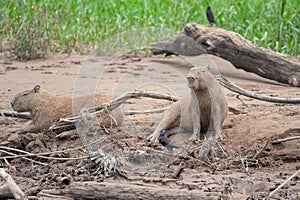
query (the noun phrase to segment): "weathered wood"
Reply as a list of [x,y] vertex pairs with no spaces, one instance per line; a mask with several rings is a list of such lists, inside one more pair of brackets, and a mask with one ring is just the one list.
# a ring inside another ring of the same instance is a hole
[[9,199],[9,198],[13,199],[14,197],[12,193],[10,192],[9,188],[5,187],[1,187],[0,190],[0,199]]
[[0,115],[7,117],[15,117],[25,119],[31,119],[31,117],[30,113],[26,112],[20,112],[5,110],[1,110],[0,113]]
[[66,194],[63,190],[51,189],[45,189],[41,191],[36,195],[40,198],[38,199],[53,199],[66,200],[70,200],[74,198],[69,197],[67,193]]
[[191,24],[186,24],[184,28],[184,33],[193,39],[199,44],[206,49],[209,54],[214,54],[231,62],[236,67],[240,69],[257,74],[263,77],[294,86],[300,87],[300,60],[295,58],[272,51],[258,46],[247,40],[237,33],[225,30],[225,29],[209,27],[193,23]]
[[[0,191],[7,189],[5,188],[9,189],[9,190],[15,199],[19,200],[23,200],[25,199],[25,195],[9,174],[5,172],[6,171],[2,168],[0,168],[0,177],[4,180],[5,184],[4,184],[0,187]],[[4,190],[3,192],[5,192]]]
[[170,55],[175,54],[190,56],[195,56],[207,53],[205,49],[194,40],[186,35],[184,34],[179,34],[178,36],[174,37],[170,37],[162,38],[159,42],[150,44],[152,53],[155,55],[160,54],[165,54],[166,56]]
[[135,184],[129,182],[127,183],[123,183],[97,182],[92,181],[88,182],[75,182],[71,183],[69,191],[73,198],[78,199],[140,199],[193,199],[214,200],[218,199],[219,194],[214,192],[210,192],[204,193],[203,191],[193,190],[168,188],[167,186],[161,186]]
[[264,101],[275,103],[279,103],[294,104],[300,104],[300,98],[281,98],[266,96],[258,94],[240,87],[231,82],[227,79],[224,77],[220,75],[219,74],[216,78],[222,86],[232,91],[245,96],[259,100]]
[[291,180],[295,177],[300,173],[300,169],[297,171],[288,178],[288,179],[278,186],[277,187],[276,189],[269,193],[265,199],[265,200],[269,200],[272,195],[273,195],[280,189],[284,186]]
[[155,43],[151,44],[151,50],[156,54],[162,54],[168,52],[172,52],[180,55],[193,56],[205,53],[216,55],[232,63],[236,68],[245,70],[245,71],[254,73],[265,78],[273,80],[293,86],[300,87],[300,60],[296,58],[278,53],[258,46],[247,40],[237,33],[225,30],[226,29],[211,27],[192,23],[185,25],[183,32],[176,36],[165,38]]
[[299,140],[300,138],[300,136],[294,136],[292,137],[285,138],[283,139],[279,139],[271,142],[272,145],[276,144],[280,144],[280,143],[292,140]]
[[154,109],[150,110],[146,110],[142,111],[141,110],[139,111],[133,110],[125,111],[124,114],[126,115],[130,115],[145,114],[150,114],[159,113],[163,113],[167,108],[168,110],[168,107],[164,107],[162,108]]

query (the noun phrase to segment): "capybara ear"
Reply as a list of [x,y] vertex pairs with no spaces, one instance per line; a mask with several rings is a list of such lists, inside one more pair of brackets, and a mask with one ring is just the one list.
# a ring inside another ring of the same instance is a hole
[[39,93],[40,87],[40,85],[36,84],[38,85],[35,85],[34,90],[33,88],[34,93]]

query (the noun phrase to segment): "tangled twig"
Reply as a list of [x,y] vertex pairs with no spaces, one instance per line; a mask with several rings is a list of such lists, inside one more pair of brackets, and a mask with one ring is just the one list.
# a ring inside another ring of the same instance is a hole
[[[60,160],[73,160],[84,159],[89,158],[89,156],[85,156],[74,158],[59,158],[46,156],[46,155],[55,154],[64,153],[72,151],[76,151],[81,150],[99,142],[103,139],[102,138],[85,145],[75,148],[58,151],[48,152],[37,153],[35,154],[31,153],[21,150],[9,147],[1,146],[0,147],[0,151],[9,155],[11,156],[4,156],[0,157],[0,159],[17,158],[21,158],[43,165],[47,165],[46,163],[42,163],[28,158],[26,157],[33,157],[33,156],[51,160],[51,159]],[[22,153],[22,155],[18,155],[14,153],[13,153],[7,151],[12,151]]]
[[34,157],[46,159],[53,160],[79,160],[89,158],[89,156],[85,156],[74,158],[61,158],[49,156],[45,156],[37,154],[27,152],[22,150],[9,147],[0,146],[1,149],[4,149],[21,153],[24,153],[21,155],[19,155],[2,150],[0,150],[1,151],[4,153],[12,155],[13,156],[9,156],[1,157],[0,158],[1,159],[7,158],[5,159],[12,158],[23,158],[37,163],[40,164],[46,165],[47,164],[43,163],[26,158],[29,157]]

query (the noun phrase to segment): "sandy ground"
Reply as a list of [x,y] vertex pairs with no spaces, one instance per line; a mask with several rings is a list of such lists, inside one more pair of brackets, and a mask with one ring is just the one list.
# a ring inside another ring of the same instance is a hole
[[[158,163],[154,160],[144,160],[135,166],[127,166],[126,177],[115,175],[90,174],[88,169],[82,171],[76,167],[80,160],[59,161],[33,158],[39,161],[49,165],[45,166],[18,158],[8,160],[14,169],[9,172],[24,191],[34,196],[41,190],[58,189],[68,189],[70,182],[60,182],[56,177],[69,177],[73,181],[95,180],[100,182],[125,183],[133,187],[140,186],[155,188],[159,188],[167,194],[170,189],[193,191],[198,191],[208,195],[224,195],[227,185],[230,189],[227,195],[230,199],[262,199],[295,172],[300,169],[300,140],[293,140],[274,145],[270,143],[260,152],[267,141],[300,135],[300,105],[277,104],[259,101],[240,96],[247,106],[243,105],[233,92],[226,90],[226,96],[229,105],[246,113],[237,115],[230,113],[226,119],[221,142],[226,152],[226,156],[218,146],[213,157],[207,164],[201,162],[186,152],[178,156],[173,156],[165,162]],[[180,57],[167,57],[134,55],[122,57],[116,60],[95,56],[67,55],[53,55],[45,59],[23,62],[11,61],[1,56],[0,63],[0,109],[11,110],[10,102],[15,94],[24,89],[33,87],[37,83],[43,88],[62,96],[76,96],[97,92],[104,93],[116,97],[127,91],[137,89],[167,93],[181,97],[189,91],[184,79],[192,65]],[[34,153],[49,152],[74,148],[87,144],[87,140],[77,136],[76,132],[67,138],[57,139],[54,133],[36,134],[28,133],[21,136],[10,132],[24,126],[30,122],[23,119],[0,117],[1,146],[17,148]],[[188,59],[189,62],[205,65],[209,64],[213,73],[220,73],[236,84],[249,90],[265,95],[277,97],[295,97],[300,98],[300,89],[291,87],[236,69],[230,63],[213,56],[203,55],[197,58]],[[139,114],[126,116],[124,124],[105,136],[106,146],[117,146],[125,151],[137,151],[141,149],[154,149],[159,152],[168,152],[157,143],[146,141],[146,137],[155,129],[156,124],[161,118],[163,114]],[[141,98],[129,100],[123,107],[125,111],[154,109],[170,105],[168,101]],[[300,173],[275,194],[271,199],[300,199]],[[172,179],[166,182],[164,178],[171,175],[181,161],[185,162],[186,166],[179,179]],[[189,136],[178,134],[171,139],[181,144]],[[71,157],[80,154],[66,151],[52,156]],[[2,158],[1,167],[8,168]],[[1,151],[1,157],[9,155]],[[36,192],[31,192],[32,188],[36,188]]]

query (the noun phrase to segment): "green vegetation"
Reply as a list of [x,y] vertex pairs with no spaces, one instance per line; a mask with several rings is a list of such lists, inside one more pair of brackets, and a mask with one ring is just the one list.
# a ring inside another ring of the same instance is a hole
[[207,5],[211,5],[214,14],[221,27],[238,33],[257,44],[272,50],[293,55],[299,55],[300,44],[298,42],[300,35],[300,13],[299,0],[271,0],[267,1],[255,0],[241,0],[237,1],[231,0],[204,1],[198,0],[104,0],[42,0],[18,0],[14,1],[2,0],[0,4],[0,38],[2,42],[1,46],[2,52],[7,49],[19,59],[28,59],[42,56],[48,51],[68,52],[69,53],[75,52],[87,53],[90,47],[100,43],[112,36],[121,32],[137,28],[151,27],[166,28],[179,32],[187,22],[196,22],[200,24],[208,24],[205,14]]

